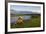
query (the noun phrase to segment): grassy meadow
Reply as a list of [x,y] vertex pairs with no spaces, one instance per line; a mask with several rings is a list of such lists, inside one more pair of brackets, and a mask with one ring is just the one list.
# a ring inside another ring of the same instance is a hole
[[31,14],[33,15],[29,14],[24,14],[26,15],[22,14],[18,14],[10,17],[21,16],[23,16],[28,15],[26,16],[31,16],[29,20],[24,20],[24,21],[23,25],[22,23],[18,24],[13,23],[15,24],[11,23],[11,28],[24,28],[35,27],[40,27],[40,22],[41,24],[40,18],[41,20],[40,15],[41,14]]

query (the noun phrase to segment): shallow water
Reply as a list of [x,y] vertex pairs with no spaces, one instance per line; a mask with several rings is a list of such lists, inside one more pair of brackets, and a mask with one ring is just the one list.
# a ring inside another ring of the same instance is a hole
[[[20,16],[16,16],[11,18],[11,23],[15,23],[19,17]],[[31,19],[31,16],[22,16],[23,20],[27,20]]]

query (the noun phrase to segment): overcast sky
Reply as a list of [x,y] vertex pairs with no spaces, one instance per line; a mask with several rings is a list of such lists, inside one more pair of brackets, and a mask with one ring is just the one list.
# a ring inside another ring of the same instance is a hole
[[40,12],[41,8],[40,6],[29,6],[17,5],[12,5],[11,4],[10,9],[18,11],[28,11],[37,12],[35,11]]

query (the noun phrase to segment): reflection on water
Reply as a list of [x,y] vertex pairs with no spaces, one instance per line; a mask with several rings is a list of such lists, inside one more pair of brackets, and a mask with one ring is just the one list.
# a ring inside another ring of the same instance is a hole
[[[14,16],[16,17],[11,17],[11,23],[15,23],[19,17],[20,16]],[[23,18],[23,20],[27,20],[31,19],[31,16],[22,16]]]

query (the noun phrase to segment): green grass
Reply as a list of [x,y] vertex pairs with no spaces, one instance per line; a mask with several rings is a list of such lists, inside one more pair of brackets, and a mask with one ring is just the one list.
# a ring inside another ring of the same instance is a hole
[[35,27],[40,27],[40,22],[41,24],[40,20],[40,16],[39,15],[35,16],[33,14],[30,20],[24,20],[24,24],[18,24],[14,25],[16,24],[11,24],[11,28],[24,28]]

